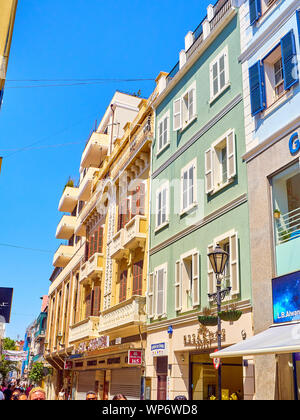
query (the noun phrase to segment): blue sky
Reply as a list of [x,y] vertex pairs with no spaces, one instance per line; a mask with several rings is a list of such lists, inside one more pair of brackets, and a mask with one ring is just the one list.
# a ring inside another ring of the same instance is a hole
[[[154,80],[160,71],[170,71],[178,60],[179,51],[184,48],[184,37],[189,30],[194,30],[206,14],[206,6],[214,2],[202,0],[143,0],[116,0],[112,2],[97,0],[19,0],[3,105],[0,114],[0,156],[4,156],[0,181],[0,224],[0,243],[42,250],[43,252],[0,246],[0,287],[14,287],[14,295],[11,322],[7,327],[7,335],[14,339],[23,337],[27,326],[38,316],[41,304],[40,296],[48,293],[53,255],[61,242],[55,238],[56,228],[61,216],[57,208],[65,183],[70,176],[77,179],[80,160],[85,142],[96,120],[100,120],[116,89],[128,92],[136,92],[140,89],[144,97],[148,96],[154,88],[154,82],[108,83],[80,86],[32,88],[27,86],[43,84],[29,81],[34,80],[111,78],[120,79],[149,78]],[[25,148],[35,143],[36,148],[15,153],[15,149]],[[66,143],[74,143],[64,146],[52,147]]]

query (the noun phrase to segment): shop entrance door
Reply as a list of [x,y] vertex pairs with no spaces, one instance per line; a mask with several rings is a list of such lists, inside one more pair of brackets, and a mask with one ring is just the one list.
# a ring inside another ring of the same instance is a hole
[[165,401],[167,398],[167,376],[163,375],[161,375],[157,377],[157,387],[158,385],[157,392],[157,399],[160,401]]

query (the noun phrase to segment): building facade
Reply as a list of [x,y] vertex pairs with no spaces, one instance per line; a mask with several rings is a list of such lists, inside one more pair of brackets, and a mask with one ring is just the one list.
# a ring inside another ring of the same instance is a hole
[[155,93],[147,100],[131,95],[116,92],[97,130],[91,134],[82,156],[80,170],[80,183],[78,187],[67,186],[58,206],[60,211],[66,212],[58,226],[56,234],[57,238],[68,240],[68,245],[61,245],[54,257],[53,263],[55,267],[49,292],[49,317],[46,358],[56,370],[51,386],[53,399],[63,385],[71,399],[85,399],[86,391],[95,390],[101,399],[109,399],[116,393],[125,393],[129,399],[140,399],[144,375],[143,364],[146,343],[145,326],[145,297],[147,278],[148,197],[149,185],[150,151],[154,122],[151,104]]
[[[216,305],[208,295],[216,292],[216,279],[207,255],[218,244],[231,255],[221,285],[232,289],[223,302],[224,311],[232,305],[242,311],[242,317],[236,322],[222,322],[222,345],[227,346],[252,335],[252,309],[247,183],[246,166],[242,158],[245,153],[245,141],[242,70],[237,58],[240,54],[240,25],[238,3],[230,0],[220,0],[213,6],[208,7],[206,16],[194,32],[189,32],[185,39],[185,49],[180,52],[179,61],[172,71],[160,81],[160,94],[154,103],[156,123],[155,138],[152,146],[150,252],[147,304],[148,325],[147,329],[146,372],[146,390],[151,399],[173,399],[177,395],[185,395],[188,399],[203,400],[217,393],[217,372],[209,355],[217,346],[216,327],[206,327],[199,323],[198,316],[209,311],[216,315]],[[238,357],[224,362],[222,367],[223,377],[222,388],[224,396],[237,392],[244,399],[253,399],[254,385],[252,361]]]
[[[282,323],[287,329],[290,323],[300,319],[299,291],[300,267],[300,171],[299,167],[300,151],[300,97],[299,74],[300,6],[299,1],[288,0],[278,1],[242,1],[240,10],[241,20],[241,54],[239,58],[243,71],[246,152],[244,156],[248,173],[253,304],[254,330],[255,334],[265,331],[273,324],[277,325]],[[281,356],[269,348],[269,355],[255,357],[256,383],[256,399],[299,399],[299,353],[294,350],[286,350]],[[284,287],[290,289],[290,297],[282,294],[280,300],[276,299],[278,290]],[[277,329],[278,338],[285,330]],[[293,348],[293,341],[291,336],[289,346]]]

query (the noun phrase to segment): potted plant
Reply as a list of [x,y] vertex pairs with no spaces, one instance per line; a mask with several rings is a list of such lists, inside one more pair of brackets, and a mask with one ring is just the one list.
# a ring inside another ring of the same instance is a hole
[[204,308],[203,310],[203,314],[202,316],[198,316],[199,323],[206,326],[215,326],[218,324],[218,320],[217,316],[213,316],[211,312],[210,308]]
[[274,218],[276,219],[280,219],[281,215],[281,212],[277,209],[275,209],[273,215],[274,213]]
[[231,308],[226,308],[228,309],[220,312],[219,311],[219,316],[223,321],[228,322],[232,322],[236,321],[240,319],[242,315],[242,311],[237,310],[236,306],[232,304]]

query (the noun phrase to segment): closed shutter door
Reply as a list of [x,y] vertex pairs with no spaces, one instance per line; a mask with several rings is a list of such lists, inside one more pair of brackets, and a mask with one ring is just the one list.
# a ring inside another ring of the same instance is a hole
[[95,385],[95,371],[92,371],[88,372],[79,372],[77,387],[77,391],[76,400],[85,400],[86,398],[86,393],[90,391],[94,391]]
[[121,369],[112,369],[111,384],[110,389],[111,399],[115,395],[120,393],[125,395],[128,400],[140,400],[141,386],[141,373],[140,369],[134,368],[125,368]]

